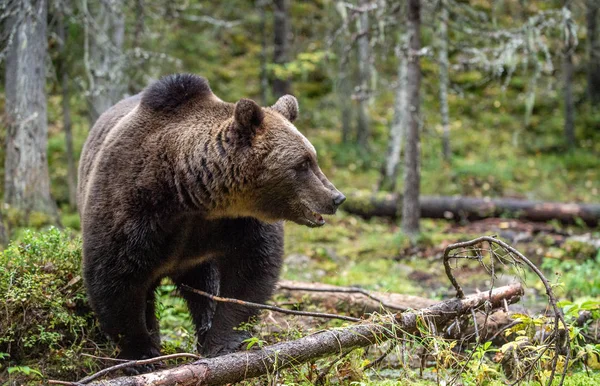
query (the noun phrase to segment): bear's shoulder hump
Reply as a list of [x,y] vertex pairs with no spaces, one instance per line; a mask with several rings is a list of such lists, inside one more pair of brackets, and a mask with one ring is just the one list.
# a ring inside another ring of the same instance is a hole
[[174,113],[189,102],[209,98],[212,94],[208,81],[203,77],[192,74],[172,74],[164,77],[152,84],[143,91],[141,102],[142,105],[156,112],[163,113]]

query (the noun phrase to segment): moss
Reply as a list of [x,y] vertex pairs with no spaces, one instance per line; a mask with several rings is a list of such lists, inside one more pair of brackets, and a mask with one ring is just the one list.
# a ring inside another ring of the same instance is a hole
[[[28,382],[39,383],[39,373],[46,377],[54,377],[62,379],[74,379],[86,373],[98,370],[98,364],[83,353],[105,356],[113,355],[114,348],[101,333],[88,305],[80,273],[81,255],[81,242],[79,237],[74,237],[69,233],[52,228],[42,233],[24,231],[22,241],[11,243],[7,249],[0,254],[0,293],[5,294],[0,299],[0,307],[3,311],[0,321],[0,331],[4,332],[0,338],[0,379],[9,379],[20,384]],[[34,372],[7,370],[20,367],[30,367]]]

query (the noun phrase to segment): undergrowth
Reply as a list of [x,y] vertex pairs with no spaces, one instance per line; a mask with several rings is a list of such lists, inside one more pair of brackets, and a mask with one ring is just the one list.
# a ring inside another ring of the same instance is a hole
[[100,355],[110,355],[113,349],[100,331],[87,303],[83,283],[80,275],[81,259],[81,242],[79,236],[74,236],[69,232],[52,228],[45,232],[24,231],[20,241],[11,243],[0,255],[0,305],[0,380],[21,384],[28,380],[38,385],[40,376],[70,379],[99,369],[98,364],[92,359],[81,354]]

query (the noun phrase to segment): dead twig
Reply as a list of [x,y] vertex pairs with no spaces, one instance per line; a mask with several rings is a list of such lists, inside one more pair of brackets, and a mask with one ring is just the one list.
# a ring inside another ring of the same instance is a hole
[[104,369],[80,380],[76,382],[67,382],[51,380],[47,381],[50,384],[66,385],[75,386],[84,385],[98,378],[115,371],[118,370],[131,367],[156,363],[164,360],[187,357],[185,358],[202,359],[199,355],[188,353],[176,353],[143,360],[134,360],[125,362]]
[[376,366],[382,362],[396,347],[396,342],[392,342],[386,351],[381,355],[377,358],[371,362],[363,366],[362,370],[366,370]]
[[342,360],[347,356],[353,351],[354,351],[354,348],[347,350],[330,363],[327,367],[320,372],[316,380],[315,381],[315,385],[324,385],[325,383],[325,378],[334,366]]
[[353,322],[360,322],[361,319],[348,316],[325,313],[291,310],[270,305],[256,303],[230,298],[219,297],[200,290],[198,290],[186,285],[180,286],[184,289],[199,295],[207,297],[212,300],[219,302],[230,303],[257,309],[265,309],[286,314],[307,316],[331,319],[335,319]]
[[408,310],[408,307],[404,307],[389,303],[379,298],[368,291],[360,288],[354,287],[346,287],[324,288],[319,288],[304,286],[298,286],[280,283],[277,288],[290,291],[322,292],[335,293],[348,293],[350,294],[355,293],[363,295],[377,302],[382,306],[391,310],[404,311]]
[[[449,253],[454,250],[461,250],[486,242],[490,245],[490,257],[492,260],[496,259],[504,264],[507,257],[516,267],[520,264],[524,264],[535,273],[542,282],[546,290],[549,302],[554,312],[554,326],[553,337],[551,341],[555,343],[555,354],[552,361],[552,369],[548,381],[548,385],[552,384],[554,378],[559,357],[563,350],[565,357],[565,363],[561,378],[559,385],[563,384],[566,374],[570,357],[570,343],[568,333],[563,336],[564,340],[561,340],[561,323],[563,328],[566,328],[566,323],[562,314],[558,307],[556,298],[554,294],[550,283],[539,269],[527,258],[517,250],[503,241],[491,236],[483,236],[469,241],[452,244],[446,247],[444,251],[443,260],[445,271],[450,281],[456,290],[457,298],[461,299],[464,298],[464,293],[453,274],[450,264],[450,259],[464,258],[464,256],[452,255]],[[532,365],[513,385],[520,382],[530,373],[534,366]],[[500,256],[496,250],[494,250],[493,245],[497,245],[506,252],[504,256]],[[535,363],[550,346],[549,343],[533,363]],[[476,257],[481,261],[480,256]],[[494,275],[493,270],[490,274]],[[562,347],[558,346],[563,343]]]

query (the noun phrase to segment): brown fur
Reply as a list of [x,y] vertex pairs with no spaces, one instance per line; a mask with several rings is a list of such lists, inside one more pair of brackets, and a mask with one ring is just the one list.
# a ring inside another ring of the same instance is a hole
[[[242,99],[236,104],[223,102],[212,93],[205,79],[191,75],[174,75],[157,82],[139,95],[123,100],[101,116],[91,131],[81,156],[78,195],[84,243],[84,275],[91,303],[105,331],[121,345],[123,357],[138,358],[158,355],[158,326],[154,314],[154,288],[162,277],[169,276],[179,285],[185,284],[223,295],[254,301],[266,301],[271,294],[279,272],[283,250],[283,232],[280,220],[289,220],[309,226],[323,225],[319,213],[332,214],[345,198],[327,179],[318,167],[314,149],[292,124],[298,113],[297,100],[291,96],[282,97],[272,108],[261,108],[252,100]],[[183,292],[198,330],[200,349],[206,354],[217,355],[234,350],[245,335],[232,329],[253,314],[251,310],[229,305],[216,305],[203,298]]]

